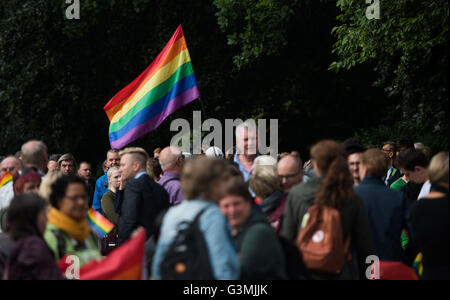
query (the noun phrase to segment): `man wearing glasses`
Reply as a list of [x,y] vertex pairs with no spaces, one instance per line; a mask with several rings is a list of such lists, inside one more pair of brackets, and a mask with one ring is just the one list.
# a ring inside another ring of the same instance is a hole
[[401,172],[394,166],[394,162],[396,158],[396,152],[397,150],[396,143],[391,141],[388,141],[383,143],[382,150],[386,156],[388,160],[388,168],[389,166],[385,179],[384,177],[384,182],[388,187],[399,178],[402,176]]
[[292,155],[285,156],[278,162],[277,169],[280,180],[284,193],[288,194],[293,187],[298,184],[302,183],[304,173],[302,167],[302,163],[300,158]]

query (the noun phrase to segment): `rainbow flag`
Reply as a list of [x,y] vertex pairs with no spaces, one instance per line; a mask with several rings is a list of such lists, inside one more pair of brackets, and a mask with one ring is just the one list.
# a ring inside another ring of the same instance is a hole
[[7,173],[4,173],[0,180],[0,188],[1,188],[5,185],[13,180],[13,178],[10,172],[5,172]]
[[113,97],[104,107],[106,113],[110,121],[109,136],[111,147],[116,148],[121,148],[134,141],[158,127],[170,114],[199,97],[199,92],[191,61],[181,24],[168,43],[161,52],[145,71]]
[[97,235],[100,239],[103,239],[107,233],[108,234],[114,227],[114,225],[102,215],[98,212],[91,208],[88,212],[88,216],[87,216],[89,224],[91,228]]
[[[144,229],[142,232],[138,233],[135,237],[115,249],[103,259],[99,261],[94,260],[80,267],[79,280],[136,280],[147,279],[146,273],[144,268],[145,262],[145,251],[146,233]],[[66,260],[67,256],[59,261],[58,265],[62,273],[65,274],[67,269],[71,266]]]

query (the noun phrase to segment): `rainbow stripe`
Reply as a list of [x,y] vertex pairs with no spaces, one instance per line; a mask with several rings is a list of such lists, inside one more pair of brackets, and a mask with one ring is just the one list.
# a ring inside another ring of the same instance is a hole
[[112,98],[104,107],[110,121],[109,134],[110,143],[113,148],[121,148],[134,141],[158,127],[170,114],[199,97],[199,92],[186,42],[181,25],[180,25],[168,43],[154,61],[149,65],[145,71]]
[[7,173],[4,173],[0,180],[0,188],[1,188],[5,185],[13,180],[13,177],[10,172],[5,172]]
[[103,216],[92,208],[88,210],[88,221],[91,228],[97,235],[100,239],[104,238],[104,236],[110,232],[114,227],[114,225],[108,220]]

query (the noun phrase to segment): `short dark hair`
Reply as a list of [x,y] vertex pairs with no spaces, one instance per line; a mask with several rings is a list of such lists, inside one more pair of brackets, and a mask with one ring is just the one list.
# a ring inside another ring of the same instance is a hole
[[382,143],[382,147],[386,146],[384,145],[389,145],[391,147],[391,151],[396,152],[397,148],[397,143],[396,143],[392,141],[386,141]]
[[50,198],[49,196],[50,203],[54,208],[59,209],[58,202],[63,199],[66,193],[67,189],[70,184],[78,183],[82,184],[85,188],[87,193],[87,188],[85,183],[83,179],[77,176],[62,176],[62,177],[58,179],[52,184],[51,189]]
[[63,155],[59,154],[53,154],[49,156],[49,161],[53,161],[58,162],[59,158]]
[[45,208],[47,204],[45,200],[36,194],[22,194],[13,198],[13,199],[8,209],[7,216],[7,231],[12,239],[16,241],[27,236],[35,235],[42,236],[42,235],[37,226],[37,219],[40,212]]
[[411,139],[407,138],[404,138],[397,142],[397,150],[402,149],[400,148],[411,149],[415,149],[414,144]]
[[238,177],[232,177],[228,183],[226,189],[225,195],[239,196],[244,198],[247,202],[251,202],[253,201],[252,197],[249,192],[249,188],[248,183],[243,180],[242,178]]
[[355,153],[362,153],[366,151],[367,150],[358,140],[351,138],[346,140],[342,143],[342,145],[346,152],[347,157],[348,156]]
[[110,153],[120,153],[120,149],[113,148],[107,151],[107,155]]
[[420,166],[424,168],[428,168],[429,162],[425,154],[421,151],[413,148],[409,148],[399,153],[399,154],[396,161],[396,166],[410,171],[414,171],[415,166]]

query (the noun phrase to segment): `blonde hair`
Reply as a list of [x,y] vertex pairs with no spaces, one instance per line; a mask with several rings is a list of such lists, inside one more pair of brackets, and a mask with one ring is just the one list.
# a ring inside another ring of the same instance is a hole
[[431,161],[428,169],[428,173],[429,179],[432,184],[444,183],[448,184],[449,182],[449,152],[445,151],[442,151],[437,154],[433,157]]
[[271,156],[267,155],[261,155],[263,156],[258,156],[254,161],[254,166],[271,166],[276,167],[277,163],[277,160]]
[[119,171],[120,168],[116,166],[114,166],[112,167],[107,171],[108,185],[108,189],[111,189],[111,179],[110,181],[113,171]]
[[141,168],[145,170],[147,165],[147,161],[149,157],[148,153],[143,148],[139,147],[127,147],[119,152],[119,156],[121,157],[127,154],[131,154],[132,158],[133,156],[133,161],[137,161],[141,164]]
[[119,152],[119,156],[121,157],[126,154],[139,154],[145,156],[147,159],[149,156],[146,150],[140,147],[127,147]]
[[251,176],[249,182],[250,187],[257,197],[263,200],[268,197],[276,191],[281,191],[280,181],[278,175],[276,168],[272,166],[264,165],[259,165],[254,168]]
[[60,171],[52,171],[54,172],[49,172],[43,179],[40,186],[39,191],[39,195],[49,203],[50,199],[50,195],[52,191],[51,187],[53,183],[54,183],[60,178],[64,176],[64,174]]

